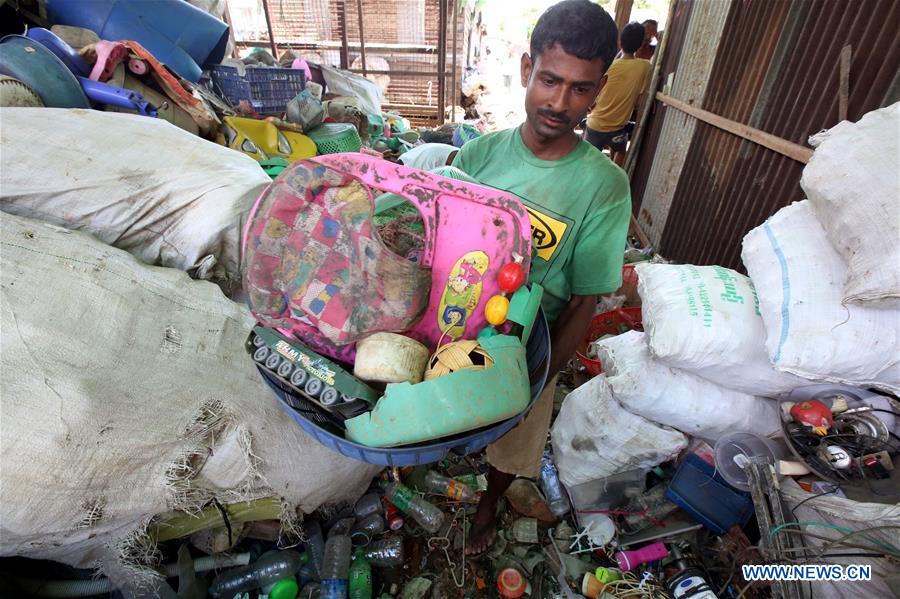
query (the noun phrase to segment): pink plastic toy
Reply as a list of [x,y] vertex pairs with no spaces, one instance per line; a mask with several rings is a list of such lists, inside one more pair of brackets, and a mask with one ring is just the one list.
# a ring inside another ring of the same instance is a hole
[[100,40],[95,45],[97,57],[96,62],[89,76],[90,80],[105,82],[109,80],[113,75],[117,65],[128,58],[129,50],[123,43]]
[[[244,285],[253,311],[262,324],[288,330],[318,352],[347,361],[352,358],[352,342],[374,331],[403,331],[433,348],[441,341],[475,337],[486,324],[483,308],[488,299],[500,291],[495,276],[501,267],[519,255],[527,275],[530,258],[530,222],[526,211],[514,197],[496,190],[447,178],[359,154],[331,154],[293,163],[264,191],[250,212],[243,240]],[[410,201],[423,216],[425,243],[417,264],[395,255],[386,248],[372,227],[373,190],[396,193]]]
[[615,558],[621,570],[626,571],[630,571],[641,564],[658,560],[668,555],[668,551],[664,543],[657,542],[635,550],[625,551],[620,551],[615,554]]

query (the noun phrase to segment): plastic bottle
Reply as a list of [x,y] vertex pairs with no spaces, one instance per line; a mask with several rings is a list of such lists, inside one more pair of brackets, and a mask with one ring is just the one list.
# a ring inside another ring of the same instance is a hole
[[404,562],[403,542],[401,537],[394,537],[369,544],[365,550],[364,555],[371,565],[379,567],[401,566]]
[[254,562],[245,566],[224,571],[215,578],[209,589],[210,596],[214,598],[230,598],[237,594],[255,589],[272,585],[280,580],[293,577],[303,564],[302,556],[293,550],[271,551],[264,554]]
[[351,550],[351,541],[349,537],[344,535],[331,535],[325,545],[325,553],[320,578],[320,595],[322,599],[346,599]]
[[549,456],[546,454],[543,456],[540,473],[540,486],[548,502],[550,510],[557,518],[561,518],[570,511],[570,506],[568,498],[560,483],[556,469]]
[[302,587],[298,595],[298,599],[320,599],[320,584],[317,582],[309,582]]
[[325,543],[322,531],[321,526],[317,520],[304,523],[304,530],[307,540],[307,549],[312,559],[316,574],[320,575],[324,557]]
[[349,572],[349,599],[372,599],[373,591],[371,566],[361,551],[357,551],[353,559]]
[[449,478],[441,475],[436,472],[429,470],[425,478],[425,486],[428,491],[448,497],[458,501],[469,502],[474,502],[476,498],[475,493],[471,488],[464,484]]
[[377,493],[372,492],[362,496],[355,505],[354,509],[357,519],[361,520],[372,514],[380,513],[382,508],[381,503],[381,499]]
[[426,500],[415,494],[412,490],[397,482],[391,482],[386,485],[385,494],[389,501],[402,511],[410,515],[422,528],[431,533],[436,533],[443,523],[444,515],[441,511]]
[[385,527],[384,519],[382,517],[380,513],[373,513],[359,521],[353,529],[354,534],[360,532],[364,533],[369,536],[370,539],[384,531]]

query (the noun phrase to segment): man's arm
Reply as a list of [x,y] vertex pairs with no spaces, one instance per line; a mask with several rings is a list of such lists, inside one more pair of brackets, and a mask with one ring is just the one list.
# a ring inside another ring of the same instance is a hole
[[562,370],[575,351],[576,347],[587,331],[591,320],[594,315],[597,303],[597,295],[572,295],[568,304],[559,315],[551,335],[551,361],[548,381]]

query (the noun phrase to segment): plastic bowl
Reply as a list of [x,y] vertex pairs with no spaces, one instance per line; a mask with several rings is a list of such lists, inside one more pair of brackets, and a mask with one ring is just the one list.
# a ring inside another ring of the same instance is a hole
[[596,376],[603,372],[603,367],[599,360],[587,356],[588,347],[594,341],[606,334],[615,335],[620,334],[620,326],[625,325],[636,330],[643,331],[642,323],[641,308],[637,307],[621,308],[596,315],[592,320],[587,333],[576,349],[576,355],[591,376]]
[[328,430],[318,423],[290,407],[285,398],[287,393],[262,369],[263,378],[276,395],[283,408],[302,429],[323,445],[350,458],[372,464],[390,467],[409,466],[434,463],[439,461],[451,451],[460,455],[465,455],[479,451],[511,430],[528,412],[541,393],[547,381],[550,361],[550,331],[542,309],[526,346],[526,356],[531,382],[531,401],[526,409],[516,416],[490,426],[433,442],[404,447],[384,448],[368,447],[348,440]]

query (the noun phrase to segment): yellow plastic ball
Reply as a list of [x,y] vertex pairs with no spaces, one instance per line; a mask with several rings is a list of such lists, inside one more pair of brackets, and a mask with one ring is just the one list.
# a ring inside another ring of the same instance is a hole
[[503,324],[506,320],[509,307],[509,300],[505,297],[501,295],[495,295],[488,300],[484,310],[486,319],[491,325],[498,326]]

